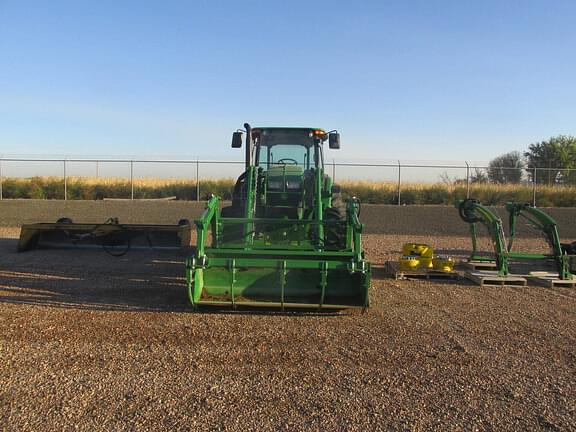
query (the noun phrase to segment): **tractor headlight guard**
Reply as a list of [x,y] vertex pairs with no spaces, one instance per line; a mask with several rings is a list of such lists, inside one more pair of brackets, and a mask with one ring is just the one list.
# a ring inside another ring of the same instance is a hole
[[272,180],[273,181],[268,181],[268,190],[275,190],[279,191],[283,190],[283,186],[282,181]]
[[301,188],[301,182],[298,180],[288,180],[286,183],[286,189],[289,191],[293,191],[300,190]]

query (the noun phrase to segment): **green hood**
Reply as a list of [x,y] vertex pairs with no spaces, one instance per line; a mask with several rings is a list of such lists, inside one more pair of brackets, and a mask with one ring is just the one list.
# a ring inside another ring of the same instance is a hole
[[[287,187],[288,182],[289,184],[288,189],[301,189],[301,187],[303,176],[303,168],[296,165],[282,165],[280,166],[274,166],[266,171],[266,176],[269,190],[285,190]],[[296,188],[295,187],[297,183],[298,187]]]

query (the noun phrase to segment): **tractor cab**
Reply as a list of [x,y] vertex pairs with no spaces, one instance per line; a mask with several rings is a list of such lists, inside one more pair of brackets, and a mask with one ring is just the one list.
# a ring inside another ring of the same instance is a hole
[[258,171],[258,197],[260,201],[260,216],[267,217],[287,217],[303,219],[305,208],[312,208],[313,200],[312,195],[313,187],[314,171],[323,168],[322,142],[327,139],[325,131],[301,128],[256,128],[252,130],[253,150],[253,159]]
[[[246,156],[247,166],[253,165],[256,172],[256,215],[260,217],[287,217],[301,219],[314,207],[315,181],[316,174],[324,171],[322,144],[329,140],[330,148],[339,149],[339,136],[337,132],[326,133],[324,130],[315,128],[300,128],[260,127],[247,130]],[[234,190],[233,201],[237,207],[242,207],[245,202],[246,178],[241,176]],[[322,175],[322,196],[332,198],[332,182],[328,177]],[[242,143],[242,132],[236,132],[233,137],[232,147],[240,147]]]
[[327,140],[327,135],[323,130],[298,128],[256,128],[252,130],[253,148],[253,154],[255,165],[266,170],[276,167],[283,166],[294,166],[298,167],[302,170],[306,170],[323,166],[322,143]]

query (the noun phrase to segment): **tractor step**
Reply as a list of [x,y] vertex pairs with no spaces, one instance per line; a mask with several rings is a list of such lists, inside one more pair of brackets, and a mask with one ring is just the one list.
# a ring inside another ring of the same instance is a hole
[[576,287],[576,276],[569,280],[563,279],[559,279],[558,273],[549,273],[547,274],[531,275],[528,277],[530,281],[538,285],[543,286],[549,288],[572,288]]
[[422,279],[457,279],[461,276],[455,271],[451,271],[447,272],[430,269],[424,269],[408,270],[400,269],[400,264],[395,261],[385,261],[385,272],[397,280]]
[[513,275],[501,276],[495,271],[468,271],[464,273],[464,277],[472,281],[481,286],[526,286],[527,282],[526,278],[519,276]]

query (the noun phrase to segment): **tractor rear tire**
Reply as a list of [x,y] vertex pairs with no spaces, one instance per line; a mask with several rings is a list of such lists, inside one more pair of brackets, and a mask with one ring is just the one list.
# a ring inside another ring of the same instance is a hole
[[338,250],[345,249],[346,245],[346,207],[342,200],[338,197],[332,198],[332,207],[325,209],[324,214],[324,219],[327,221],[341,222],[337,224],[325,224],[325,248],[328,250]]
[[[237,242],[241,241],[243,233],[243,224],[235,224],[233,225],[224,225],[222,234],[224,242]],[[235,218],[242,217],[242,209],[236,206],[229,206],[221,209],[221,218]]]

